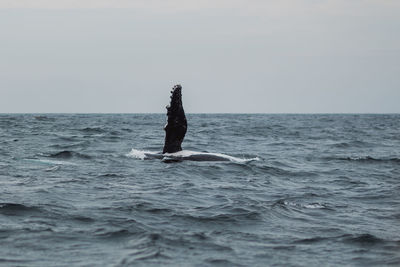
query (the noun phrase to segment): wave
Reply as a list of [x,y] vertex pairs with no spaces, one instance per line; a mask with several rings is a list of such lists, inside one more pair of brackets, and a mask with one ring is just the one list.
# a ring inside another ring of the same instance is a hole
[[340,148],[352,148],[350,147],[363,148],[372,146],[375,144],[364,142],[365,141],[354,140],[353,141],[345,142],[341,142],[330,145],[331,147]]
[[9,215],[20,215],[28,213],[36,212],[40,212],[40,208],[32,206],[32,207],[21,204],[13,203],[0,203],[0,214]]
[[90,134],[97,134],[104,133],[105,131],[105,130],[99,127],[85,127],[87,128],[78,129],[82,132]]
[[382,239],[370,234],[359,234],[361,235],[356,235],[346,236],[343,241],[347,243],[352,243],[362,245],[373,245],[386,242],[387,240]]
[[[131,251],[128,256],[125,257],[118,266],[129,266],[137,264],[137,262],[143,260],[147,260],[157,258],[168,258],[166,255],[162,254],[160,249],[157,244],[162,237],[162,236],[156,233],[145,233],[147,234],[142,234],[138,236],[134,239],[129,242],[129,244]],[[127,233],[123,230],[112,233],[112,237],[125,237]]]
[[206,263],[217,266],[243,266],[234,263],[226,259],[225,259],[210,258],[205,260]]
[[60,169],[60,166],[57,165],[57,166],[50,167],[44,170],[47,172],[58,171],[56,170]]
[[316,202],[304,204],[302,203],[298,203],[290,201],[283,199],[277,201],[272,205],[274,206],[279,205],[277,206],[288,207],[298,208],[311,209],[331,209],[328,205],[324,203],[320,203]]
[[99,177],[106,178],[120,178],[125,176],[123,174],[111,173],[105,173],[103,174],[99,174],[98,178]]
[[325,159],[332,160],[350,161],[359,162],[366,162],[364,163],[373,162],[392,163],[400,163],[400,158],[395,157],[393,158],[377,158],[369,156],[352,156],[348,157],[330,157]]
[[[70,162],[63,161],[57,160],[38,159],[37,159],[22,159],[25,161],[35,163],[47,164],[54,165],[77,165],[77,164]],[[44,171],[53,171],[58,170],[58,168],[49,168]]]
[[175,214],[170,217],[175,218],[180,218],[186,221],[192,221],[196,223],[233,223],[248,223],[251,221],[259,221],[262,217],[261,213],[254,211],[245,211],[247,212],[235,213],[221,213],[213,215],[204,215],[182,214]]
[[74,142],[73,141],[72,139],[67,140],[72,142],[74,143],[66,143],[60,144],[54,143],[56,144],[52,144],[48,147],[50,147],[54,149],[66,149],[77,148],[88,147],[90,145],[90,141],[87,140],[78,142]]
[[136,232],[132,232],[126,229],[113,230],[109,230],[102,228],[98,229],[97,229],[95,233],[96,236],[108,239],[113,239],[126,238],[137,234]]
[[33,117],[35,118],[33,119],[40,121],[55,121],[55,118],[51,118],[47,116],[43,115],[38,115]]
[[333,241],[337,242],[338,241],[349,244],[365,246],[371,246],[375,245],[384,244],[388,245],[393,244],[396,248],[398,244],[399,246],[400,241],[396,241],[380,238],[368,233],[362,234],[346,234],[338,236],[327,237],[315,236],[317,237],[307,238],[301,239],[293,241],[293,243],[298,244],[309,244],[327,241]]
[[155,159],[153,158],[161,159],[166,162],[180,161],[184,160],[197,161],[227,161],[237,163],[245,163],[253,161],[258,161],[261,159],[257,157],[251,158],[240,158],[220,153],[197,152],[197,151],[184,150],[174,153],[167,153],[163,154],[159,152],[150,151],[142,150],[132,149],[126,156],[143,160],[146,159]]
[[328,237],[324,237],[316,236],[318,237],[306,238],[293,241],[294,244],[311,244],[320,242],[325,241],[330,239]]
[[72,218],[75,222],[76,221],[83,223],[91,223],[95,222],[95,219],[82,215],[74,215],[76,216],[72,216]]
[[63,151],[57,152],[49,155],[48,157],[54,158],[69,159],[75,157],[83,159],[91,159],[91,156],[84,154],[72,151],[65,150]]

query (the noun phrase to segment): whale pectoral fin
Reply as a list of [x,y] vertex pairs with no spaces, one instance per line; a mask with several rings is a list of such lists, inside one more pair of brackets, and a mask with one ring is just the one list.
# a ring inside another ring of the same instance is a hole
[[175,85],[171,92],[171,100],[170,105],[166,107],[167,109],[167,125],[163,128],[166,132],[165,141],[163,151],[163,153],[172,153],[177,152],[182,150],[181,145],[187,130],[187,123],[183,107],[182,100],[182,96],[181,92],[182,88],[181,85]]

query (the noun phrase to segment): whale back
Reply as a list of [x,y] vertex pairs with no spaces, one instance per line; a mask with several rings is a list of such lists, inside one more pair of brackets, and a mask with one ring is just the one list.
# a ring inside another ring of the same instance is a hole
[[171,92],[171,99],[170,104],[167,108],[167,123],[164,129],[166,133],[164,146],[163,153],[174,153],[182,150],[181,145],[185,136],[187,129],[187,122],[184,111],[182,101],[182,89],[181,85],[175,85]]

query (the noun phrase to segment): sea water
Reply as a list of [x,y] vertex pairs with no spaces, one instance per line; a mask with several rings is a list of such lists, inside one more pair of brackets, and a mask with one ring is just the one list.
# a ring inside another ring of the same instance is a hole
[[188,131],[182,145],[187,153],[213,153],[226,156],[230,160],[204,162],[190,161],[170,162],[159,159],[146,158],[145,153],[158,153],[163,148],[165,114],[1,114],[0,119],[0,265],[11,266],[212,266],[255,266],[400,265],[400,115],[264,115],[228,114],[187,114]]

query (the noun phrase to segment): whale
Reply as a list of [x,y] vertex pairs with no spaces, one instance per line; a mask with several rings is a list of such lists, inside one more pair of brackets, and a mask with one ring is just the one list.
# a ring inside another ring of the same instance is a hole
[[179,161],[183,160],[202,161],[229,161],[229,158],[225,157],[221,154],[197,152],[191,151],[183,151],[181,145],[184,139],[185,135],[187,131],[187,121],[184,110],[183,106],[182,97],[182,87],[179,83],[172,88],[171,93],[170,100],[170,104],[166,106],[167,112],[167,123],[164,128],[165,132],[165,138],[163,150],[164,161]]
[[178,84],[171,89],[170,103],[166,106],[167,112],[167,122],[164,127],[165,135],[164,144],[162,152],[158,152],[146,151],[134,149],[127,155],[131,157],[142,159],[160,159],[166,162],[179,162],[184,160],[195,161],[227,161],[243,163],[255,160],[259,158],[243,159],[219,153],[215,153],[192,151],[182,149],[182,143],[187,132],[188,127],[182,100],[182,86]]

